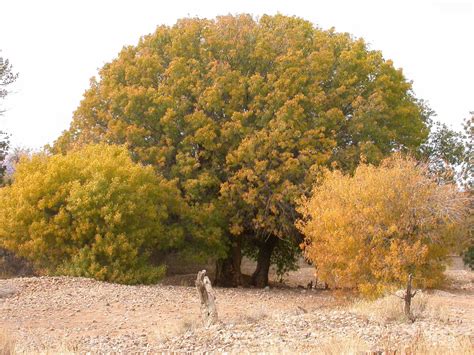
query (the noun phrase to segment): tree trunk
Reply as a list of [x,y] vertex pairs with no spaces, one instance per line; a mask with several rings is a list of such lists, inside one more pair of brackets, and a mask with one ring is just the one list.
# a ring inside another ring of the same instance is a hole
[[203,325],[207,328],[213,324],[217,323],[218,319],[217,309],[215,299],[215,295],[211,283],[209,279],[206,275],[206,270],[201,270],[203,271],[198,272],[197,278],[195,283],[198,293],[200,299],[201,307],[201,314]]
[[253,285],[260,288],[265,288],[268,284],[268,276],[271,263],[271,256],[274,249],[278,241],[278,237],[271,236],[259,245],[259,249],[257,259],[257,266],[255,271],[252,276],[251,281]]
[[416,294],[418,292],[412,292],[412,278],[413,278],[412,274],[409,274],[408,278],[406,291],[404,297],[404,302],[405,300],[404,307],[404,312],[406,316],[409,320],[413,322],[415,319],[412,313],[411,312],[411,303],[412,299]]
[[231,247],[229,252],[227,258],[218,260],[216,266],[215,285],[223,287],[236,287],[242,285],[241,262],[242,257],[241,250],[241,237],[231,238]]

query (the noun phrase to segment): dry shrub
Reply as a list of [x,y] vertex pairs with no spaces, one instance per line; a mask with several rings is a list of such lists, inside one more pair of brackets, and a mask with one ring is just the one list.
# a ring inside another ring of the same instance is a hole
[[0,329],[0,355],[13,355],[15,352],[15,341],[11,335],[5,330],[4,329]]
[[384,343],[376,349],[376,352],[390,354],[416,354],[439,355],[453,355],[474,354],[473,342],[467,336],[459,337],[452,337],[448,343],[439,343],[431,341],[421,332],[411,339],[409,343],[405,344],[396,343],[386,339]]
[[[384,297],[374,300],[376,301],[358,300],[352,305],[350,310],[355,314],[366,317],[370,320],[382,322],[405,321],[406,319],[403,308],[403,301],[395,295],[389,295]],[[425,317],[433,312],[429,312],[429,298],[427,294],[419,293],[413,298],[411,307],[412,313],[415,319]]]
[[164,343],[171,339],[182,335],[186,333],[194,331],[201,326],[200,320],[196,318],[185,318],[187,319],[178,320],[172,324],[170,324],[164,327],[161,327],[153,332],[155,336],[159,342]]
[[472,355],[474,352],[474,345],[468,337],[454,338],[450,342],[449,344],[436,344],[427,340],[423,335],[412,340],[412,341],[408,346],[404,348],[400,348],[399,353],[412,354],[446,355]]
[[[81,352],[78,343],[70,340],[62,339],[62,341],[58,343],[54,344],[50,344],[44,343],[40,340],[39,342],[32,346],[24,349],[19,341],[18,346],[15,346],[14,351],[9,354],[24,355],[30,354],[41,355],[59,355],[57,354],[66,355],[72,355],[80,353],[84,353],[84,351]],[[8,354],[9,353],[2,353],[0,350],[0,355]]]
[[376,346],[371,346],[365,341],[357,336],[336,337],[331,338],[318,349],[316,353],[328,355],[377,354],[393,354],[410,355],[414,354],[439,355],[465,355],[474,353],[473,342],[467,337],[452,338],[449,344],[442,344],[431,342],[421,333],[419,333],[406,344],[395,343],[389,339],[384,339],[383,344]]
[[348,336],[344,337],[335,337],[331,338],[317,349],[317,354],[332,355],[347,355],[364,354],[368,352],[370,347],[365,341],[356,336]]
[[13,332],[11,333],[0,325],[0,355],[27,355],[31,354],[40,355],[70,355],[82,353],[86,353],[84,350],[80,351],[79,344],[76,339],[63,338],[58,342],[53,344],[45,341],[44,337],[38,336],[34,336],[27,345],[21,341],[21,338],[16,339]]
[[258,309],[253,310],[249,313],[247,313],[241,316],[241,320],[245,323],[256,323],[269,317],[268,313],[265,309],[261,308],[260,308]]
[[427,306],[424,312],[423,316],[426,318],[433,319],[446,323],[450,322],[454,320],[458,320],[457,316],[452,314],[449,308],[445,305],[439,302],[435,302],[437,301],[431,297],[427,296],[428,300]]

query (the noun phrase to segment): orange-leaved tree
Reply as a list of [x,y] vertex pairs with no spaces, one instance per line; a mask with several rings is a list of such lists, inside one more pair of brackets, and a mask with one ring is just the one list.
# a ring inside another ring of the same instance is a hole
[[415,283],[421,287],[434,287],[442,282],[448,253],[463,244],[464,221],[467,214],[468,197],[452,184],[439,185],[430,177],[427,167],[413,159],[396,154],[385,160],[378,167],[367,164],[360,165],[352,175],[345,175],[338,171],[328,172],[321,184],[315,186],[310,198],[303,199],[299,208],[304,218],[297,222],[298,227],[305,236],[304,250],[306,257],[314,263],[318,278],[333,287],[358,288],[364,295],[377,296],[388,288],[405,283],[409,274],[413,274]]

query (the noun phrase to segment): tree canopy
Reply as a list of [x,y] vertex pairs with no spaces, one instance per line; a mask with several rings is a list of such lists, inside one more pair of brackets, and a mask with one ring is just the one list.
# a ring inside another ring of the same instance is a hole
[[473,179],[473,130],[472,125],[473,117],[464,120],[464,131],[457,131],[450,128],[445,124],[437,123],[432,127],[427,141],[422,144],[420,148],[420,155],[421,159],[427,161],[431,174],[437,178],[439,183],[457,183],[466,189],[472,189]]
[[228,257],[218,270],[219,284],[240,284],[240,260],[242,248],[262,261],[253,281],[262,286],[266,284],[270,256],[277,255],[290,259],[301,236],[293,224],[299,215],[295,208],[295,199],[309,190],[320,167],[333,164],[346,171],[353,171],[363,154],[370,163],[377,163],[394,151],[416,150],[427,137],[427,110],[413,95],[410,82],[379,51],[371,50],[366,43],[347,34],[316,28],[310,22],[294,17],[265,15],[257,20],[247,14],[206,19],[181,19],[173,26],[159,26],[153,34],[142,37],[137,45],[123,48],[118,57],[100,70],[98,79],[94,78],[74,116],[71,126],[54,144],[52,152],[63,152],[88,143],[101,142],[126,145],[135,160],[151,166],[167,179],[175,179],[186,203],[197,211],[213,210],[216,214],[216,224],[226,238],[229,249]]
[[321,184],[314,187],[311,197],[302,201],[300,208],[303,217],[297,225],[305,236],[304,253],[315,265],[318,278],[334,287],[355,287],[367,295],[376,296],[391,286],[399,286],[406,282],[409,274],[413,274],[417,285],[424,287],[434,287],[441,283],[448,253],[461,250],[467,237],[465,225],[468,214],[469,195],[459,191],[454,184],[439,185],[429,174],[428,168],[415,160],[397,155],[386,160],[378,167],[368,164],[361,164],[352,175],[344,175],[339,171],[327,172]]
[[[164,268],[155,264],[153,257],[159,250],[192,248],[193,240],[187,236],[195,223],[187,210],[175,183],[159,177],[151,167],[145,167],[132,161],[126,148],[101,144],[89,146],[61,155],[50,156],[43,154],[23,157],[17,165],[12,184],[0,189],[0,246],[34,262],[35,266],[46,272],[92,277],[102,280],[124,283],[151,283],[163,276]],[[192,253],[198,253],[200,248],[218,249],[219,238],[217,234],[214,246],[210,233],[204,241],[197,241],[199,248]]]

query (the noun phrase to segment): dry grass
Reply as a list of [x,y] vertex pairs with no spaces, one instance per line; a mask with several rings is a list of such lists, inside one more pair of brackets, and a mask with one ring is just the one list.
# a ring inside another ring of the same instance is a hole
[[[10,355],[31,354],[31,351],[27,352],[23,350],[18,347],[16,341],[8,331],[4,329],[0,329],[0,355]],[[68,355],[77,354],[77,349],[68,345],[62,345],[52,348],[48,348],[42,346],[34,351],[34,354],[43,355],[51,355],[55,354]]]
[[[85,353],[83,352],[75,351],[70,349],[66,346],[59,346],[59,347],[52,349],[42,349],[35,352],[36,355],[74,355],[80,353]],[[24,353],[18,352],[14,353],[19,355]],[[26,352],[23,354],[31,354],[31,352]]]
[[470,355],[474,354],[474,349],[473,344],[468,337],[457,338],[453,338],[449,344],[441,344],[430,342],[424,335],[420,333],[413,338],[410,342],[404,345],[391,342],[390,339],[384,339],[380,345],[372,346],[365,341],[356,336],[344,337],[335,337],[330,339],[317,350],[317,354],[334,355],[379,354],[393,354],[410,355],[414,354],[435,355]]
[[9,333],[5,330],[4,329],[0,329],[0,355],[11,355],[15,353],[15,341]]
[[385,339],[382,345],[377,348],[377,351],[388,354],[417,354],[440,355],[455,355],[474,354],[473,342],[467,337],[454,337],[447,343],[439,344],[429,340],[423,333],[419,333],[413,337],[409,343],[405,344],[401,344]]
[[194,330],[198,329],[201,325],[200,321],[196,318],[188,318],[179,320],[172,324],[167,326],[158,328],[152,332],[154,336],[159,342],[164,343],[172,338],[180,336],[188,332],[194,331]]
[[[389,295],[373,301],[359,300],[352,304],[350,311],[358,315],[366,317],[370,320],[387,323],[397,321],[399,322],[407,320],[403,308],[403,301],[395,295]],[[412,299],[412,313],[415,319],[426,317],[431,317],[438,318],[437,314],[440,315],[444,312],[439,306],[435,306],[430,303],[429,296],[423,293],[420,293]]]
[[370,348],[368,344],[363,340],[358,337],[335,337],[330,339],[319,348],[318,349],[317,353],[327,355],[347,355],[364,354],[368,352]]
[[439,355],[470,355],[474,354],[474,345],[468,337],[455,338],[448,344],[435,344],[429,341],[422,335],[421,335],[412,340],[412,342],[405,347],[400,347],[397,352],[401,354],[416,354]]

